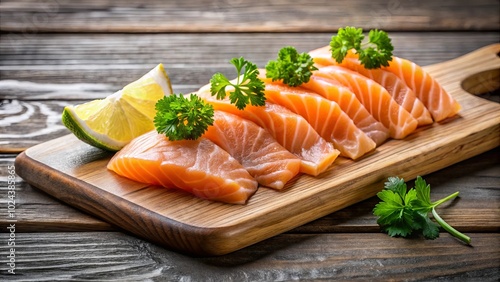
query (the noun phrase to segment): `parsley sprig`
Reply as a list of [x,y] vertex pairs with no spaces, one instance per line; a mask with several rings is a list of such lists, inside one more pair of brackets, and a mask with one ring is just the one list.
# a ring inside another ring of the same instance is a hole
[[392,45],[391,40],[386,32],[379,30],[370,30],[368,37],[369,38],[368,42],[364,42],[365,37],[361,28],[349,27],[339,28],[337,35],[332,36],[330,44],[332,56],[339,64],[343,61],[349,50],[354,49],[359,56],[359,59],[364,66],[369,69],[378,68],[382,66],[388,66],[392,58],[393,45]]
[[181,94],[171,94],[173,95],[166,96],[157,102],[155,106],[157,112],[154,120],[154,124],[158,132],[166,135],[171,140],[194,140],[201,136],[208,128],[208,126],[213,124],[214,111],[213,106],[205,102],[199,97],[194,94],[191,94],[188,99]]
[[[259,72],[256,65],[246,60],[242,57],[238,58],[234,58],[230,61],[236,68],[237,74],[237,78],[234,84],[221,73],[214,74],[210,81],[211,87],[211,92],[212,96],[216,96],[217,99],[224,99],[226,96],[226,87],[231,86],[235,89],[229,92],[229,98],[231,103],[235,104],[236,107],[241,110],[245,108],[247,104],[258,106],[261,106],[265,104],[264,83],[258,78]],[[242,73],[243,67],[244,69],[243,75]]]
[[430,197],[430,186],[419,175],[415,182],[415,187],[408,190],[403,178],[394,177],[390,177],[386,183],[383,190],[377,194],[378,198],[383,200],[376,205],[373,211],[374,215],[379,217],[377,221],[381,228],[391,236],[398,236],[405,237],[410,235],[414,231],[421,231],[425,238],[432,239],[439,237],[439,228],[429,217],[429,212],[432,212],[434,218],[439,224],[444,229],[454,236],[466,243],[470,245],[471,239],[446,223],[437,213],[435,209],[438,205],[456,197],[460,193],[456,192],[435,202],[431,202]]
[[[154,118],[154,125],[159,133],[164,134],[171,140],[194,140],[202,136],[209,126],[214,124],[214,109],[212,105],[207,103],[195,94],[191,94],[188,99],[181,94],[173,94],[163,98],[155,104],[156,114]],[[211,91],[212,95],[216,95],[218,99],[224,99],[226,95],[226,87],[231,86],[235,90],[229,93],[229,100],[239,109],[244,109],[247,104],[258,105],[264,105],[265,101],[264,90],[264,84],[258,77],[259,73],[256,65],[241,57],[239,58],[234,58],[230,61],[236,68],[238,76],[235,83],[230,82],[222,73],[216,73],[211,80]]]
[[298,86],[309,81],[313,71],[318,69],[314,65],[314,61],[308,53],[301,53],[299,54],[295,48],[291,46],[285,46],[278,53],[278,59],[269,61],[265,68],[266,68],[266,77],[272,79],[272,81],[283,79],[283,83],[293,87]]

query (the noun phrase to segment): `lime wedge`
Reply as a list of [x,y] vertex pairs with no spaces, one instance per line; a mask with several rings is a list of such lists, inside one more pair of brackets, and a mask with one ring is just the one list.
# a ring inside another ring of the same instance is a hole
[[139,79],[129,84],[122,89],[104,99],[100,99],[77,105],[68,106],[64,108],[62,116],[62,122],[77,138],[93,146],[106,150],[113,151],[117,151],[130,142],[134,138],[154,129],[153,119],[156,113],[155,106],[156,102],[165,96],[172,94],[172,89],[170,81],[162,64],[159,65]]

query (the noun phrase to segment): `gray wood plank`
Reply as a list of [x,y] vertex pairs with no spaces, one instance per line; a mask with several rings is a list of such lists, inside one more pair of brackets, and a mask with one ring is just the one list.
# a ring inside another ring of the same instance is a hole
[[61,136],[71,133],[61,122],[61,116],[64,106],[72,104],[66,101],[30,101],[8,100],[0,100],[0,132],[0,152],[19,152],[29,147],[51,139],[57,136]]
[[155,32],[281,32],[331,32],[347,25],[369,28],[378,28],[392,30],[498,30],[499,11],[499,2],[492,0],[461,1],[451,0],[434,1],[430,0],[389,1],[377,0],[321,1],[300,0],[270,1],[231,0],[189,1],[148,1],[144,4],[129,0],[115,1],[90,1],[78,2],[62,0],[42,1],[28,0],[22,1],[4,0],[0,5],[1,18],[0,31],[28,34],[47,32],[124,32],[134,33]]
[[[0,156],[0,214],[5,215],[0,218],[0,225],[4,233],[6,228],[14,219],[19,232],[43,232],[66,231],[90,231],[117,230],[113,226],[100,220],[79,211],[65,204],[32,186],[24,182],[22,178],[16,176],[15,180],[15,193],[13,199],[7,198],[8,176],[13,168],[15,168],[14,162],[15,154],[5,154]],[[9,200],[15,200],[14,207],[9,208]],[[8,217],[8,211],[12,211],[13,217]]]
[[[159,63],[163,63],[171,79],[175,92],[187,93],[198,89],[207,82],[215,72],[221,72],[229,76],[235,75],[233,66],[228,63],[231,58],[243,56],[263,68],[269,60],[276,58],[278,50],[283,46],[292,45],[302,52],[329,45],[331,33],[308,33],[304,34],[290,33],[270,34],[264,33],[250,34],[243,34],[153,34],[130,35],[116,34],[41,34],[31,37],[12,38],[9,34],[0,34],[0,100],[5,99],[39,100],[54,99],[74,100],[103,98],[138,78]],[[418,33],[402,33],[396,32],[391,34],[395,48],[395,55],[411,60],[422,66],[449,60],[487,45],[498,42],[498,32],[439,33],[426,33],[425,37]]]
[[[90,280],[109,281],[272,281],[307,280],[387,280],[408,281],[413,280],[480,281],[494,281],[500,276],[500,235],[496,233],[471,233],[473,247],[466,246],[446,234],[435,240],[389,238],[383,234],[282,234],[231,254],[219,257],[190,257],[167,250],[122,233],[110,232],[86,232],[82,233],[15,233],[15,243],[16,275],[10,275],[5,272],[0,273],[0,277],[14,281],[86,281]],[[0,244],[1,254],[9,254],[9,247],[5,244]],[[5,243],[9,234],[1,233],[0,240]],[[435,249],[439,249],[439,256],[435,255]]]

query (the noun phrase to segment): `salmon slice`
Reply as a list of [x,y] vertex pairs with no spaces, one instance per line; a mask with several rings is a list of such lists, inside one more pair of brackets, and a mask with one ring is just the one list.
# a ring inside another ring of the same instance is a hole
[[396,57],[393,58],[388,67],[384,67],[382,68],[398,76],[414,91],[416,95],[423,103],[429,111],[435,121],[441,121],[449,117],[455,116],[460,111],[461,107],[459,103],[448,93],[444,90],[436,80],[423,70],[423,68],[408,60]]
[[309,52],[315,56],[314,58],[315,62],[319,67],[331,65],[338,65],[347,68],[375,81],[385,88],[395,101],[411,114],[417,121],[419,126],[430,124],[433,122],[432,117],[430,113],[422,102],[418,99],[413,90],[409,88],[403,80],[394,74],[388,71],[380,69],[368,69],[363,66],[356,55],[349,51],[343,62],[339,64],[332,58],[330,50],[328,46]]
[[[415,95],[424,105],[431,115],[434,121],[440,121],[448,117],[452,117],[460,111],[461,107],[457,101],[439,85],[439,83],[435,80],[418,65],[408,60],[393,56],[393,58],[388,67],[382,67],[381,70],[387,71],[395,75],[399,78],[413,91]],[[309,53],[319,67],[336,64],[335,60],[331,57],[330,47],[327,46],[314,50]],[[357,58],[356,55],[349,52],[347,59]]]
[[301,85],[303,87],[315,92],[328,99],[336,102],[340,107],[353,121],[356,126],[366,134],[375,142],[377,146],[383,143],[389,136],[389,130],[381,123],[374,118],[366,109],[352,91],[334,80],[313,74],[308,82]]
[[272,82],[262,78],[265,82],[265,93],[267,101],[281,105],[298,114],[304,117],[308,122],[317,132],[321,136],[326,140],[333,143],[335,148],[339,150],[341,155],[352,159],[356,159],[373,150],[376,146],[375,142],[367,136],[364,132],[357,128],[351,119],[343,112],[338,104],[323,97],[317,94],[300,87],[289,87],[278,82]]
[[293,112],[282,106],[268,102],[263,106],[255,106],[247,105],[244,110],[240,110],[227,99],[221,100],[215,99],[211,96],[209,88],[203,87],[196,93],[213,106],[215,110],[219,110],[231,113],[253,122],[267,130],[277,142],[301,160],[300,172],[315,176],[323,172],[331,166],[340,153],[339,151],[335,149],[332,143],[327,141],[319,135],[303,117]]
[[340,66],[327,66],[315,71],[315,75],[325,77],[337,81],[351,90],[365,107],[371,115],[389,129],[390,138],[399,139],[404,138],[411,133],[417,128],[418,124],[417,120],[407,111],[394,101],[391,95],[380,84],[357,73]]
[[342,62],[341,66],[345,67],[375,81],[384,87],[391,95],[395,101],[411,114],[417,121],[419,126],[427,125],[433,123],[432,116],[423,103],[418,99],[413,90],[409,88],[403,80],[394,74],[388,71],[380,69],[366,69],[357,58],[347,58]]
[[299,173],[301,160],[281,146],[265,129],[250,121],[229,113],[215,110],[214,113],[214,124],[205,132],[204,136],[221,147],[242,164],[245,169],[255,178],[260,185],[279,190],[282,189],[287,182]]
[[248,200],[257,190],[258,184],[242,165],[221,148],[206,138],[200,138],[196,140],[171,141],[166,137],[153,130],[136,138],[114,155],[107,165],[107,168],[121,176],[143,183],[184,190],[200,198],[234,204],[245,204]]
[[361,74],[371,79],[384,87],[394,100],[412,115],[417,121],[419,126],[430,124],[433,122],[431,114],[422,101],[419,100],[411,88],[399,77],[391,72],[380,69],[366,69],[357,58],[346,58],[341,65],[351,70]]

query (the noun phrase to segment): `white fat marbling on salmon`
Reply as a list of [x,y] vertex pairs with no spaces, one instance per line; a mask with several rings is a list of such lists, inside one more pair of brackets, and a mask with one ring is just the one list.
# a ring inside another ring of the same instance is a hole
[[389,130],[381,123],[374,118],[351,90],[335,80],[321,75],[317,72],[314,72],[308,83],[303,84],[303,87],[321,95],[323,97],[329,100],[336,102],[340,107],[351,119],[357,127],[361,130],[378,145],[382,144],[389,136]]
[[289,180],[299,173],[300,165],[300,159],[281,146],[265,129],[250,121],[229,113],[221,111],[215,111],[214,118],[214,124],[207,131],[204,136],[212,141],[228,152],[230,155],[240,162],[250,175],[254,177],[260,185],[275,189],[282,189]]
[[333,143],[336,149],[340,151],[342,155],[352,159],[356,159],[373,150],[376,145],[366,134],[357,127],[349,117],[341,109],[338,104],[317,94],[299,87],[289,87],[277,82],[265,81],[266,86],[265,93],[267,101],[281,105],[298,114],[305,118],[310,125],[315,129],[318,134],[326,140]]
[[402,139],[415,130],[418,125],[417,120],[406,110],[394,101],[391,95],[378,83],[358,73],[340,66],[329,66],[318,69],[317,73],[331,78],[339,82],[351,90],[365,107],[371,115],[389,129],[390,137],[397,139]]
[[198,197],[211,200],[244,205],[257,189],[257,183],[241,165],[225,151],[209,140],[204,138],[194,140],[172,141],[154,131],[151,131],[134,139],[122,149],[114,155],[106,167],[121,176],[140,182],[153,185],[159,185],[169,188],[175,188],[184,190]]
[[334,148],[333,144],[327,141],[319,135],[309,123],[301,116],[280,105],[267,101],[264,106],[253,106],[249,105],[243,110],[238,109],[226,99],[222,100],[215,99],[211,96],[208,86],[203,86],[196,94],[203,98],[217,110],[223,111],[234,114],[251,121],[265,129],[282,146],[301,160],[300,172],[316,176],[323,172],[330,167],[338,156],[340,152]]
[[435,79],[434,79],[419,66],[413,62],[394,56],[388,67],[384,67],[382,68],[396,75],[406,83],[414,92],[417,98],[423,103],[430,113],[435,121],[440,121],[448,117],[456,115],[459,111],[461,107],[452,96],[443,89]]

